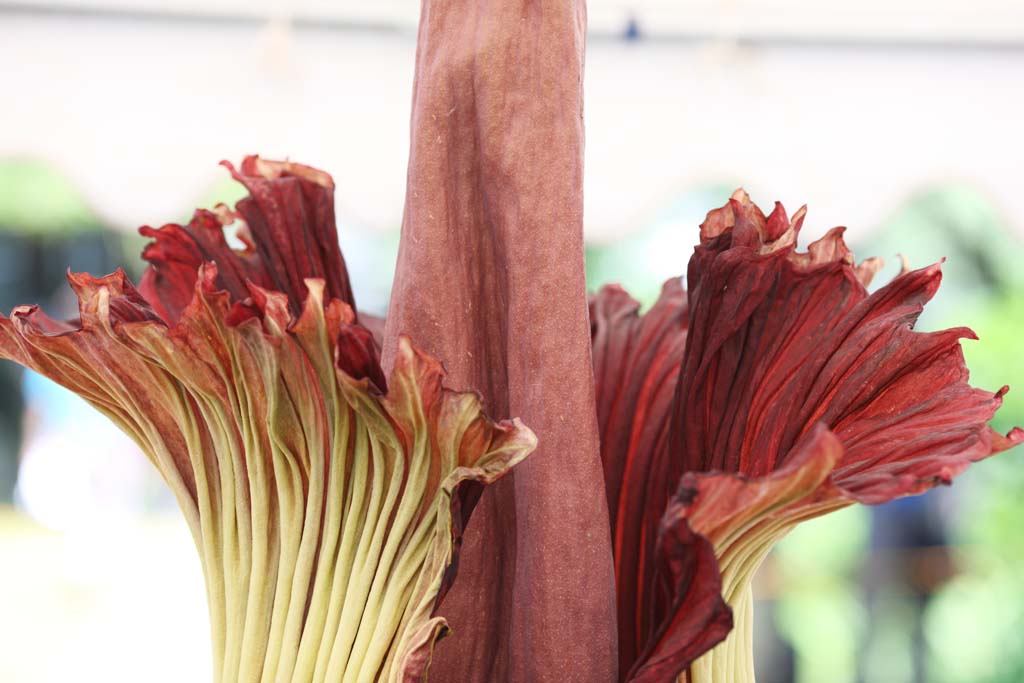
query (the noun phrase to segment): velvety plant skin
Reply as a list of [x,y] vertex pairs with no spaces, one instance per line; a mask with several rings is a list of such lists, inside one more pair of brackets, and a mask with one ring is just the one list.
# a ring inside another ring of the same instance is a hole
[[[739,190],[726,206],[709,213],[687,273],[688,295],[677,280],[667,283],[659,301],[644,316],[622,289],[607,286],[590,302],[603,458],[613,523],[618,590],[621,676],[629,680],[752,681],[750,578],[773,545],[797,523],[856,502],[876,504],[948,483],[971,463],[1024,441],[1019,428],[1004,437],[987,426],[1007,388],[993,393],[969,387],[959,340],[974,335],[966,327],[921,334],[912,327],[940,283],[938,265],[904,272],[872,294],[866,288],[881,262],[874,258],[856,265],[837,227],[799,253],[795,244],[806,210],[789,219],[780,204],[767,217]],[[725,641],[698,659],[701,652],[723,638],[736,625]]]
[[[460,563],[460,578],[444,604],[454,633],[437,654],[433,671],[436,680],[462,683],[504,681],[612,681],[616,674],[616,615],[611,546],[598,443],[583,261],[582,222],[583,133],[582,89],[585,12],[583,2],[556,2],[441,0],[422,3],[411,128],[412,140],[402,237],[385,339],[408,333],[429,352],[444,359],[454,386],[478,388],[490,413],[519,415],[537,434],[540,448],[509,477],[485,492],[467,534]],[[395,356],[385,342],[385,367]]]
[[[448,630],[439,606],[454,580],[462,534],[482,487],[496,480],[535,447],[535,436],[518,421],[494,423],[483,414],[478,395],[444,389],[442,364],[399,337],[386,383],[373,335],[358,323],[334,225],[333,184],[327,174],[301,165],[249,157],[233,173],[251,192],[234,210],[198,211],[190,224],[141,229],[152,240],[143,254],[150,264],[137,290],[122,271],[101,278],[68,274],[81,306],[78,320],[52,321],[35,306],[22,306],[0,321],[0,354],[35,370],[81,395],[134,439],[168,482],[186,517],[200,553],[209,599],[216,681],[240,681],[423,681],[436,643]],[[224,227],[235,223],[247,248],[233,251],[225,242]]]

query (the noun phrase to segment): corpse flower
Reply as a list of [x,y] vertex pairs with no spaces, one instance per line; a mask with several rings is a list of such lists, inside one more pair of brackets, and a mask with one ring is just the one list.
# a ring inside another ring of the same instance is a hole
[[767,217],[739,190],[725,206],[709,213],[687,272],[688,297],[677,279],[666,284],[659,300],[646,314],[620,287],[605,287],[592,299],[591,310],[602,454],[612,526],[618,593],[620,671],[633,681],[753,681],[751,578],[773,545],[800,522],[857,502],[876,504],[948,483],[971,463],[1024,441],[1019,427],[1004,437],[987,426],[1007,388],[992,393],[969,387],[959,339],[974,336],[966,327],[922,334],[912,329],[925,304],[934,294],[942,277],[938,265],[904,272],[872,294],[866,288],[882,263],[875,258],[856,264],[837,227],[799,253],[796,244],[806,209],[789,219],[781,204]]
[[[216,681],[403,681],[423,679],[435,643],[448,629],[438,608],[453,580],[461,535],[483,486],[496,480],[534,448],[535,436],[517,421],[494,423],[483,414],[478,396],[444,389],[441,363],[399,337],[391,372],[386,382],[373,335],[358,322],[335,227],[332,180],[326,173],[301,165],[249,157],[232,173],[251,193],[232,210],[198,211],[190,223],[140,231],[153,239],[143,254],[150,263],[137,290],[122,271],[100,278],[75,273],[67,276],[79,299],[80,319],[53,321],[35,306],[20,306],[0,322],[0,354],[33,369],[79,394],[129,434],[152,461],[177,497],[199,551],[208,593]],[[245,249],[230,249],[223,230],[235,222]]]
[[[678,280],[667,284],[661,299],[645,316],[622,289],[605,288],[587,309],[582,240],[584,2],[433,0],[422,4],[414,86],[408,183],[395,283],[378,359],[377,321],[357,314],[337,241],[329,176],[306,166],[248,158],[234,174],[251,192],[234,210],[199,211],[189,225],[147,229],[149,269],[136,290],[121,271],[103,278],[70,275],[80,301],[81,319],[60,323],[27,306],[0,320],[0,352],[80,393],[137,440],[175,492],[195,537],[207,580],[217,681],[423,681],[458,682],[752,681],[750,578],[774,542],[800,521],[858,501],[872,504],[948,481],[971,462],[1018,442],[1024,434],[997,435],[985,426],[1002,397],[969,388],[957,340],[966,330],[919,335],[909,328],[939,281],[937,267],[903,274],[873,295],[864,289],[878,261],[855,265],[836,230],[801,253],[794,249],[803,211],[791,223],[779,206],[767,219],[741,194],[707,218],[688,276],[689,302]],[[233,223],[245,249],[230,249],[223,230]],[[489,414],[523,416],[537,436],[516,421],[493,423]],[[540,450],[500,481],[493,483],[537,445]],[[433,652],[450,621],[453,637]]]

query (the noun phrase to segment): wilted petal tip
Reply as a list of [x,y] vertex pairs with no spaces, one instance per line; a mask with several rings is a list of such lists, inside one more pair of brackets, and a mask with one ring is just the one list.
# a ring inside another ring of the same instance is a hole
[[240,169],[235,167],[229,160],[221,160],[220,165],[228,169],[234,178],[243,184],[247,184],[247,179],[258,177],[271,181],[276,180],[287,175],[298,177],[315,183],[328,190],[333,190],[335,186],[332,177],[324,171],[310,166],[285,160],[273,160],[265,159],[257,155],[248,155],[243,158]]
[[[1007,444],[1002,450],[1013,447],[1021,443],[1024,443],[1024,430],[1020,427],[1013,427],[1005,436],[999,435],[1002,440]],[[999,446],[1003,446],[1002,442]]]

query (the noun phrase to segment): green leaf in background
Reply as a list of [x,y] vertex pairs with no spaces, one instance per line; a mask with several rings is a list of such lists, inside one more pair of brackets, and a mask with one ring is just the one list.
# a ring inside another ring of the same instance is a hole
[[60,173],[44,162],[25,159],[0,160],[0,231],[22,234],[45,234],[62,235],[74,232],[94,231],[100,227],[100,222],[79,191]]

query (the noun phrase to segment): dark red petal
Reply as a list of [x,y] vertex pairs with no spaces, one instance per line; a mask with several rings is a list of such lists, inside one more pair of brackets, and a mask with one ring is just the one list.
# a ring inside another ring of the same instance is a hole
[[[248,283],[286,294],[292,314],[298,315],[306,298],[305,278],[320,278],[326,282],[328,298],[337,298],[354,307],[354,302],[344,262],[338,243],[333,201],[333,183],[326,173],[299,164],[269,161],[251,156],[244,159],[240,171],[224,161],[234,177],[249,190],[250,196],[240,201],[234,213],[221,206],[217,212],[198,210],[187,226],[168,224],[159,229],[144,226],[139,232],[154,240],[143,250],[143,257],[151,263],[140,283],[140,291],[166,321],[176,322],[191,299],[198,269],[205,262],[216,262],[218,275],[217,288],[228,292],[233,301],[242,301],[249,296]],[[224,228],[239,219],[245,221],[237,233],[246,248],[234,250],[225,239]]]
[[633,669],[625,678],[632,683],[660,683],[673,680],[697,658],[725,638],[733,626],[732,611],[722,597],[722,583],[714,548],[708,540],[691,529],[682,510],[677,508],[669,509],[658,541],[660,568],[653,604],[662,614],[658,631],[654,634],[646,648],[637,658]]
[[[151,457],[183,504],[196,499],[196,485],[184,438],[176,423],[180,397],[170,386],[144,356],[133,353],[115,339],[124,327],[135,325],[159,329],[158,334],[166,336],[168,327],[130,283],[122,270],[98,279],[84,274],[69,274],[68,278],[79,299],[80,319],[66,322],[54,321],[35,306],[18,306],[7,319],[0,314],[0,355],[32,369],[83,397],[132,437]],[[164,445],[155,456],[149,446],[158,442]]]
[[150,321],[162,321],[161,317],[129,280],[123,269],[119,268],[114,272],[97,278],[86,273],[77,273],[67,270],[66,277],[79,302],[79,317],[61,322],[51,318],[35,305],[19,305],[11,312],[11,319],[16,320],[34,335],[57,336],[79,331],[85,325],[95,323],[101,318],[104,324],[112,325],[127,322]]
[[338,334],[336,363],[338,368],[355,379],[366,379],[382,393],[386,392],[386,383],[379,359],[379,347],[371,332],[362,326],[353,324],[343,324]]
[[[717,597],[730,606],[738,628],[729,634],[725,618],[699,620],[689,613],[695,608],[685,602],[654,604],[654,610],[671,604],[670,625],[678,625],[680,637],[670,644],[659,642],[660,649],[674,666],[659,669],[674,676],[689,670],[688,680],[707,680],[708,671],[715,671],[713,680],[748,680],[752,667],[750,644],[741,638],[748,637],[751,617],[750,586],[752,577],[775,543],[799,522],[848,505],[850,501],[837,494],[828,479],[844,450],[835,435],[819,423],[795,446],[788,462],[782,468],[760,477],[749,478],[741,474],[717,472],[685,474],[665,516],[659,541],[659,552],[700,553],[704,549],[693,540],[694,536],[713,546],[717,572],[712,579],[709,566],[703,582],[704,592],[697,586],[690,600],[712,601],[707,594],[712,585],[721,585]],[[683,536],[690,544],[681,546],[673,537],[685,523]],[[657,651],[641,656],[639,668],[650,658],[657,662]],[[724,607],[711,601],[711,614],[720,614]],[[727,642],[706,652],[728,634]]]
[[[693,530],[706,538],[721,552],[753,535],[777,518],[789,516],[794,507],[825,504],[836,495],[828,481],[832,471],[843,456],[842,445],[833,433],[819,422],[794,447],[789,461],[777,470],[759,477],[749,477],[741,473],[721,472],[689,472],[681,479],[670,510],[665,519],[667,524],[680,515],[684,515]],[[842,500],[835,504],[846,506],[850,501]]]
[[594,368],[601,450],[612,531],[617,591],[620,674],[628,671],[661,625],[664,613],[654,614],[649,607],[654,593],[658,562],[656,547],[661,520],[681,474],[680,459],[667,451],[669,419],[686,338],[687,313],[686,294],[678,277],[666,282],[657,303],[642,316],[638,315],[639,305],[620,286],[606,286],[590,302]]
[[306,294],[304,279],[319,278],[325,280],[327,299],[338,298],[356,309],[344,260],[339,247],[334,211],[333,182],[328,174],[301,164],[265,160],[255,156],[247,156],[237,171],[230,163],[222,162],[251,194],[237,203],[236,209],[246,223],[254,245],[277,290],[288,294],[293,311],[300,310]]
[[222,220],[230,220],[209,211],[197,210],[187,227],[169,223],[158,230],[147,226],[140,228],[139,233],[154,240],[144,248],[142,255],[150,264],[140,281],[139,290],[168,323],[177,322],[185,308],[192,300],[198,270],[203,263],[212,262],[218,265],[218,286],[230,294],[233,300],[242,300],[248,296],[247,281],[265,288],[274,286],[265,264],[252,249],[241,251],[230,248],[226,240]]
[[[725,207],[709,213],[689,269],[689,327],[657,313],[667,296],[644,317],[637,316],[638,305],[619,289],[604,289],[592,302],[595,370],[603,457],[614,531],[623,663],[638,655],[633,674],[644,672],[656,641],[667,664],[657,675],[676,675],[699,647],[716,643],[713,619],[703,632],[688,620],[686,607],[665,597],[665,560],[673,533],[687,540],[694,563],[702,548],[692,543],[693,533],[710,541],[721,564],[724,599],[733,607],[741,603],[751,574],[774,542],[800,521],[857,501],[876,503],[948,482],[971,462],[1021,442],[1024,430],[1000,436],[986,426],[1003,396],[970,388],[958,340],[973,333],[963,328],[921,335],[912,326],[941,279],[938,266],[903,274],[871,296],[864,287],[882,264],[875,258],[856,265],[837,227],[799,253],[795,247],[806,210],[789,219],[780,204],[767,217],[739,190]],[[663,519],[659,517],[676,482],[681,486]],[[699,662],[704,672],[713,657],[729,657],[718,648]],[[661,389],[674,386],[673,405],[668,410]],[[678,376],[664,368],[675,358]],[[676,312],[684,310],[680,291]]]
[[857,498],[870,503],[917,492],[953,477],[971,462],[995,451],[986,423],[1001,402],[995,394],[969,388],[958,339],[972,334],[963,329],[924,334],[913,332],[913,324],[939,284],[938,266],[903,274],[869,297],[862,283],[874,266],[858,270],[838,228],[810,246],[806,255],[794,252],[798,221],[782,231],[780,219],[766,218],[739,192],[730,203],[733,227],[723,210],[709,214],[709,225],[689,267],[691,323],[675,411],[673,444],[688,471],[721,470],[759,477],[785,465],[796,442],[819,420],[830,427],[844,444],[845,454],[834,475],[835,483]]
[[535,3],[522,0],[500,3],[442,0],[425,4],[420,23],[407,194],[397,272],[388,317],[384,359],[387,367],[396,331],[408,333],[445,364],[455,385],[479,389],[491,413],[515,412],[536,431],[542,447],[509,478],[484,492],[465,538],[461,577],[445,600],[454,633],[438,652],[432,673],[438,680],[465,683],[500,681],[608,681],[616,678],[614,577],[596,425],[582,246],[582,62],[585,22],[584,2]]
[[102,304],[107,310],[102,316],[109,319],[110,325],[128,322],[157,321],[161,319],[144,297],[140,294],[128,279],[122,268],[118,268],[115,272],[109,275],[97,278],[85,273],[74,273],[68,271],[67,278],[80,303],[80,319],[85,323],[92,320],[89,309],[85,303],[93,299],[99,291],[103,290]]

